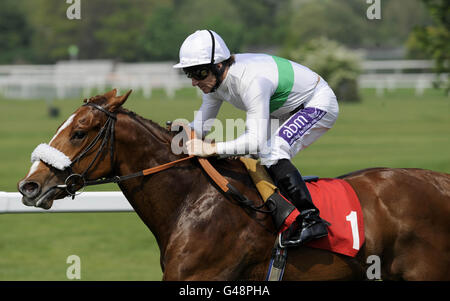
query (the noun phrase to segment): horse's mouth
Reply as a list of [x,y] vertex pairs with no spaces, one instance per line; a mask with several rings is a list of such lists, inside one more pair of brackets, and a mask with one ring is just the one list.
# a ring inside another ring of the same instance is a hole
[[27,206],[32,206],[48,210],[52,207],[53,203],[54,200],[58,198],[58,194],[60,194],[60,189],[56,188],[58,187],[54,187],[49,189],[32,199],[25,196],[22,197],[22,203]]

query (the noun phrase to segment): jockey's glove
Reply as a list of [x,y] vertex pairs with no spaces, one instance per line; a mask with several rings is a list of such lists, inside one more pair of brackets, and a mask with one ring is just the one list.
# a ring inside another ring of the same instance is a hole
[[198,139],[192,139],[186,142],[186,146],[188,151],[188,154],[191,155],[202,157],[206,157],[211,156],[217,154],[217,148],[215,144],[216,143],[211,143]]

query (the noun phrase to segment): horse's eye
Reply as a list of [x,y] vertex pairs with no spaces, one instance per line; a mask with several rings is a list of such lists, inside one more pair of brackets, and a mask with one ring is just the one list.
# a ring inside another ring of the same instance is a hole
[[83,139],[86,135],[86,133],[81,131],[77,131],[73,134],[72,139]]

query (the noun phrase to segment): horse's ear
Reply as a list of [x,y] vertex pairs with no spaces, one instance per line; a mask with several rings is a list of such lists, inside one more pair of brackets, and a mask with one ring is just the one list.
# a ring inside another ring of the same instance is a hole
[[117,93],[117,89],[114,89],[104,94],[104,97],[109,100],[111,98],[115,97]]
[[123,105],[127,99],[130,94],[131,94],[132,90],[129,90],[125,95],[114,97],[108,101],[108,108],[110,112],[113,112]]

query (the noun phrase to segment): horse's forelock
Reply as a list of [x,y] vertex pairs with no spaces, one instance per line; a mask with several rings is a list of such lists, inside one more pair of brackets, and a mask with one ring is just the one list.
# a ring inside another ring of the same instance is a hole
[[99,105],[103,105],[107,103],[108,99],[103,95],[97,95],[92,97],[91,97],[88,99],[84,99],[84,103],[94,103]]

